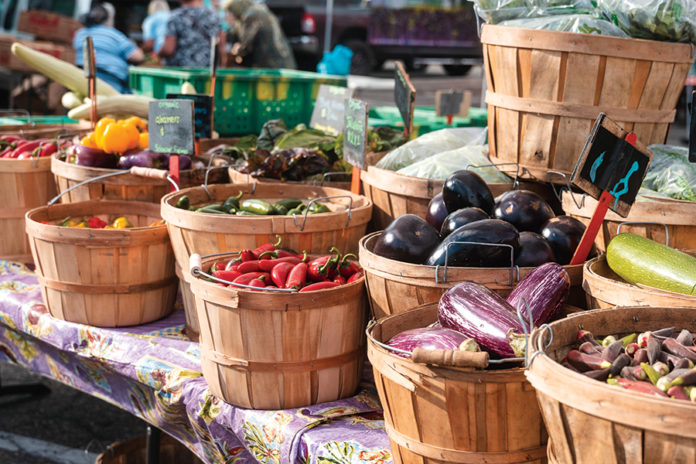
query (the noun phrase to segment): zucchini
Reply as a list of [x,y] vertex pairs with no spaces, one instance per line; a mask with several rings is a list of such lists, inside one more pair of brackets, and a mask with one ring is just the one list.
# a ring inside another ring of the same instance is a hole
[[690,295],[696,295],[696,258],[641,236],[629,233],[624,233],[614,237],[608,245],[606,255],[608,265],[614,272],[627,282],[633,284],[640,284],[664,290]]
[[74,108],[83,104],[83,98],[82,98],[73,92],[69,91],[64,93],[61,99],[61,103],[63,107],[69,110]]
[[[97,107],[98,117],[109,115],[129,115],[147,118],[148,116],[149,103],[155,100],[149,97],[136,95],[119,95],[109,97],[103,96],[99,96],[97,100]],[[68,112],[68,117],[75,119],[89,119],[90,115],[91,105],[88,98],[86,103],[74,108]]]

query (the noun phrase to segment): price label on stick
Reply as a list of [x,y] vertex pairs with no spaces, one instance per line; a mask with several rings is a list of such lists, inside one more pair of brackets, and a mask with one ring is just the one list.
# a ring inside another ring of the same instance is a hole
[[467,117],[468,115],[472,96],[471,91],[451,90],[438,90],[436,93],[436,116],[448,116]]
[[345,160],[355,167],[362,169],[364,168],[367,145],[368,119],[369,106],[365,102],[351,98],[345,102],[344,125],[345,125],[344,136],[344,145],[343,156]]
[[328,134],[336,136],[344,131],[344,116],[346,101],[352,97],[353,91],[349,88],[327,85],[321,85],[318,92],[310,122],[310,127],[316,129],[320,130]]
[[195,153],[194,138],[194,102],[190,100],[179,100],[167,99],[150,102],[148,110],[149,150],[155,152],[169,154],[169,172],[175,182],[179,183],[179,155],[191,155]]
[[395,103],[401,115],[404,122],[404,129],[408,138],[412,132],[413,128],[413,120],[415,105],[415,101],[416,91],[410,80],[409,76],[405,70],[402,62],[398,61],[396,64],[395,75],[395,88],[394,93]]
[[689,140],[689,162],[696,162],[696,90],[693,90],[690,99],[690,117]]
[[213,99],[210,95],[196,94],[167,94],[166,99],[177,99],[190,100],[194,102],[194,118],[195,136],[199,138],[211,138],[212,134],[213,114]]

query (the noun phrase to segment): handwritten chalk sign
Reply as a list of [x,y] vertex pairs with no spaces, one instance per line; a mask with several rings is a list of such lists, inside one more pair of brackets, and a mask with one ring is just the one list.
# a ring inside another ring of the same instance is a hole
[[194,154],[194,102],[190,100],[183,100],[165,99],[149,102],[148,126],[149,130],[149,151],[172,154]]
[[696,90],[694,90],[691,95],[690,116],[689,144],[689,162],[696,162]]
[[641,143],[636,140],[634,144],[628,142],[626,137],[629,133],[602,113],[597,119],[572,175],[571,180],[574,184],[593,197],[597,199],[601,196],[603,192],[608,192],[613,198],[608,206],[623,218],[627,216],[639,190],[652,158],[652,153]]
[[468,117],[469,110],[471,103],[472,94],[471,91],[451,90],[438,90],[435,97],[436,105],[436,116],[445,116]]
[[395,75],[395,86],[394,95],[395,103],[402,117],[406,134],[409,137],[413,130],[413,120],[415,105],[415,101],[416,91],[410,80],[409,76],[405,70],[402,62],[398,61],[396,64]]
[[210,95],[198,94],[167,94],[166,99],[177,99],[190,100],[194,102],[194,118],[195,136],[199,138],[211,138],[212,133],[213,109],[213,99]]
[[344,113],[346,101],[352,97],[353,90],[343,87],[327,85],[321,85],[318,92],[310,122],[310,127],[335,136],[343,132],[344,128]]
[[351,98],[346,101],[344,113],[344,143],[343,158],[353,166],[360,169],[364,169],[367,144],[368,120],[369,105],[365,102]]

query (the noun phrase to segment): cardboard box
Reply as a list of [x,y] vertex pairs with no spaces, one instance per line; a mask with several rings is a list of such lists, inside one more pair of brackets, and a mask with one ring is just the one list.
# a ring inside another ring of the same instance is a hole
[[36,39],[50,40],[64,44],[72,45],[73,36],[78,29],[82,27],[81,23],[73,18],[46,11],[38,10],[28,10],[20,12],[17,28],[18,31],[34,35]]
[[68,62],[74,65],[75,59],[75,52],[72,46],[60,45],[49,42],[33,41],[19,40],[15,37],[10,35],[0,35],[0,66],[14,71],[31,72],[36,71],[11,53],[11,45],[15,42],[19,42],[33,49],[37,50]]

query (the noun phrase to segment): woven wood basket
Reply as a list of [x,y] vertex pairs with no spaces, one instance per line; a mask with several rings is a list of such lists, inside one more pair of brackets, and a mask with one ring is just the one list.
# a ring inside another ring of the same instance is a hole
[[[359,261],[365,272],[369,300],[373,317],[378,320],[386,316],[397,314],[420,305],[439,301],[440,297],[454,284],[464,281],[474,281],[487,287],[506,297],[512,290],[519,280],[527,276],[535,268],[500,268],[450,267],[446,269],[397,261],[377,255],[372,251],[382,232],[374,232],[362,238],[360,242]],[[571,298],[568,303],[581,307],[585,305],[585,296],[581,286],[583,265],[568,265],[563,268],[568,272],[571,282]]]
[[57,193],[53,177],[50,172],[50,158],[45,157],[32,160],[0,159],[0,197],[4,203],[0,210],[0,259],[28,262],[32,261],[31,251],[25,230],[25,221],[24,216],[27,211],[33,208],[44,205]]
[[418,364],[409,359],[403,358],[377,345],[375,341],[383,343],[404,330],[426,326],[437,320],[437,304],[433,303],[380,320],[368,329],[368,358],[372,364],[379,396],[384,409],[384,415],[395,463],[441,464],[446,463],[546,463],[546,433],[535,398],[534,390],[524,378],[524,369],[517,368],[479,370]]
[[585,263],[583,274],[583,287],[587,296],[587,304],[589,308],[608,308],[616,306],[669,306],[673,307],[686,306],[696,306],[696,296],[692,296],[645,286],[637,286],[627,283],[611,270],[606,261],[606,256],[602,255]]
[[[29,239],[43,298],[52,316],[67,321],[102,327],[115,327],[137,325],[157,320],[172,312],[176,295],[177,283],[174,267],[174,256],[165,226],[147,227],[150,223],[160,220],[159,206],[153,203],[120,201],[92,201],[35,208],[26,214],[26,229]],[[42,222],[54,223],[68,217],[98,217],[108,222],[117,216],[125,216],[136,227],[127,229],[87,229],[63,227]]]
[[[231,183],[250,183],[254,182],[279,183],[284,183],[290,185],[314,185],[324,187],[338,188],[339,189],[350,190],[351,185],[350,181],[335,181],[330,179],[338,176],[336,175],[326,176],[325,180],[287,181],[282,181],[278,179],[263,177],[254,177],[240,172],[231,166],[228,170],[229,179]],[[350,177],[350,172],[340,174]]]
[[[624,218],[609,210],[594,243],[600,251],[605,251],[609,242],[617,233],[619,225],[624,222],[631,222],[635,223],[621,226],[621,233],[628,232],[649,238],[660,243],[667,243],[666,230],[669,238],[669,246],[682,250],[696,250],[696,223],[694,219],[696,215],[696,202],[673,200],[661,200],[656,199],[649,201],[639,201],[635,202],[628,216]],[[575,194],[575,202],[568,192],[564,191],[562,195],[563,210],[569,215],[588,225],[597,205],[596,199]]]
[[175,269],[176,275],[179,280],[179,290],[182,296],[183,303],[185,314],[185,335],[197,343],[200,339],[200,328],[195,306],[195,299],[190,287],[188,280],[189,273],[182,270],[178,263],[175,263]]
[[550,438],[549,462],[560,464],[607,463],[615,464],[672,462],[684,464],[696,462],[696,428],[692,427],[696,406],[691,402],[651,396],[610,386],[563,367],[559,362],[576,344],[578,329],[588,330],[597,336],[636,333],[667,327],[696,331],[694,316],[696,308],[646,307],[627,307],[618,309],[603,309],[575,314],[550,324],[553,334],[551,345],[544,350],[549,340],[548,330],[535,330],[531,337],[531,350],[543,352],[535,357],[526,375],[537,391],[537,397]]
[[[373,202],[374,206],[372,223],[374,230],[383,230],[396,218],[405,214],[413,214],[425,218],[430,200],[436,195],[441,192],[444,182],[443,180],[422,178],[404,175],[393,171],[370,166],[368,169],[361,171],[361,177],[364,194]],[[548,184],[532,182],[521,182],[519,188],[536,192],[552,205],[559,204]],[[509,183],[496,183],[488,185],[494,197],[513,189],[513,182]]]
[[640,141],[646,145],[665,142],[670,124],[675,118],[675,108],[693,59],[691,46],[682,44],[574,33],[484,25],[481,36],[485,71],[489,89],[487,93],[490,157],[495,162],[515,162],[526,168],[532,177],[544,181],[550,168],[570,175],[584,146],[595,119],[602,111],[625,129],[634,131]]
[[[304,293],[259,292],[222,286],[191,276],[189,280],[193,292],[201,330],[200,339],[202,371],[212,393],[223,401],[246,408],[261,409],[285,409],[332,401],[352,395],[359,384],[364,352],[365,301],[363,280],[329,289]],[[203,259],[202,268],[205,272],[216,261],[225,257]]]

